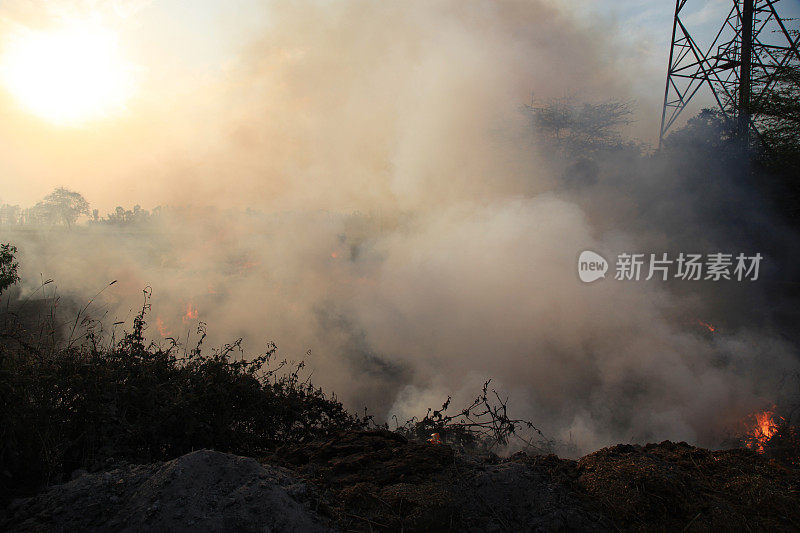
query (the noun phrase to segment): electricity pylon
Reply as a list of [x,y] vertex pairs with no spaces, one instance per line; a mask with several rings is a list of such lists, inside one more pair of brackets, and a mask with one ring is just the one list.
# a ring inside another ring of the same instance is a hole
[[800,37],[796,29],[787,27],[788,20],[781,17],[775,7],[781,0],[731,0],[732,6],[722,26],[709,46],[702,48],[685,23],[688,0],[676,0],[670,55],[659,140],[660,147],[666,134],[695,95],[703,88],[709,89],[724,116],[737,124],[739,135],[746,140],[752,131],[758,134],[758,110],[762,101],[775,87],[781,72],[800,59],[799,47]]

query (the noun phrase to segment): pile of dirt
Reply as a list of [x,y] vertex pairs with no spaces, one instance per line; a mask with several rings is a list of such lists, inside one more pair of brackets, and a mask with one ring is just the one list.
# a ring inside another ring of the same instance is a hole
[[680,443],[666,442],[644,446],[620,445],[601,450],[576,461],[550,456],[529,456],[521,452],[503,460],[495,456],[476,457],[453,452],[449,447],[410,442],[391,432],[361,432],[287,449],[270,460],[282,462],[298,476],[321,488],[336,526],[345,530],[372,530],[419,531],[437,529],[488,531],[547,531],[570,530],[593,531],[673,531],[746,530],[800,531],[800,473],[748,450],[711,451]]
[[386,431],[348,432],[325,440],[287,447],[260,461],[206,450],[194,452],[169,462],[143,466],[119,465],[103,472],[79,475],[67,484],[50,487],[35,497],[16,501],[0,517],[0,529],[16,531],[380,531],[679,531],[800,530],[800,474],[748,450],[710,451],[671,441],[643,446],[620,445],[600,450],[577,461],[521,453],[502,459],[494,455],[476,456],[456,452],[449,446],[407,441],[403,436]]
[[407,441],[403,436],[385,430],[344,434],[326,441],[297,446],[281,451],[265,461],[283,463],[298,476],[317,486],[322,494],[323,504],[340,530],[371,531],[378,530],[411,531],[449,530],[468,531],[508,531],[609,530],[611,525],[600,513],[599,507],[576,492],[575,469],[564,468],[571,463],[552,456],[532,459],[521,453],[505,460],[492,455],[479,457],[456,453],[448,446]]
[[177,532],[218,531],[267,532],[271,531],[300,532],[328,531],[322,521],[307,505],[311,498],[309,488],[281,468],[262,465],[252,459],[202,449],[168,462],[149,465],[121,465],[106,472],[75,474],[76,479],[64,484],[50,487],[35,497],[12,502],[0,519],[0,531],[164,531]]
[[685,444],[668,442],[643,446],[620,445],[600,450],[578,461],[579,489],[602,504],[606,513],[618,529],[633,531],[658,529],[671,531],[800,531],[800,473],[745,449],[710,451]]

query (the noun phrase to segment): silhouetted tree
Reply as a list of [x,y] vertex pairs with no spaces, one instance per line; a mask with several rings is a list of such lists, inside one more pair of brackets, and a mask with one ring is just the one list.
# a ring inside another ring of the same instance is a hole
[[609,102],[597,104],[584,103],[580,104],[568,99],[552,101],[542,106],[526,106],[531,116],[534,131],[541,137],[554,142],[562,148],[572,152],[579,151],[583,153],[611,147],[622,142],[619,130],[620,127],[629,123],[629,117],[632,112],[628,103],[622,102]]
[[5,244],[0,244],[0,294],[10,286],[17,282],[19,278],[17,274],[18,264],[15,260],[14,254],[17,254],[17,248],[7,243]]
[[715,109],[703,109],[700,113],[688,120],[685,126],[672,132],[664,141],[664,151],[669,152],[684,153],[688,151],[692,154],[703,154],[718,157],[726,153],[732,154],[741,152],[741,147],[737,142],[737,126],[735,122],[728,119],[719,111]]
[[775,82],[769,89],[764,97],[754,102],[754,111],[758,116],[759,128],[762,133],[762,138],[772,151],[777,152],[782,156],[791,155],[796,159],[800,151],[800,62],[794,60],[777,71]]
[[114,211],[110,213],[103,219],[95,220],[97,222],[114,225],[133,224],[145,222],[149,219],[150,213],[137,204],[134,206],[133,210],[128,210],[120,206],[117,206]]
[[550,153],[560,155],[563,165],[562,183],[568,187],[580,187],[596,183],[600,172],[599,160],[610,153],[629,148],[638,155],[639,149],[637,145],[623,140],[620,131],[621,127],[629,123],[630,105],[624,102],[607,102],[598,104],[578,103],[570,99],[553,100],[541,106],[526,106],[535,136]]
[[60,186],[47,196],[34,207],[37,215],[52,223],[62,223],[69,227],[77,220],[80,215],[89,215],[89,204],[80,193],[74,192]]
[[18,224],[21,210],[18,205],[13,205],[5,204],[0,207],[0,224]]
[[755,112],[759,114],[758,124],[763,142],[758,153],[757,162],[758,171],[764,174],[763,181],[774,201],[786,219],[796,227],[800,227],[800,149],[800,63],[795,61],[784,67],[778,74],[776,83],[764,98],[756,102]]

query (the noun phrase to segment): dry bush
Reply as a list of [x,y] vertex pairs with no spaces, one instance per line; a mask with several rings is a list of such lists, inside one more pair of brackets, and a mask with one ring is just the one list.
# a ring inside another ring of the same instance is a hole
[[440,409],[429,409],[423,419],[413,418],[401,425],[397,424],[397,431],[410,439],[426,440],[437,432],[444,442],[464,451],[475,452],[496,452],[510,448],[538,453],[551,453],[555,442],[546,438],[540,430],[527,420],[511,418],[508,414],[508,399],[502,399],[496,390],[488,388],[492,380],[487,380],[484,384],[480,393],[471,404],[452,414],[447,414],[451,407],[451,400],[449,396]]
[[173,458],[202,447],[245,455],[259,454],[280,444],[303,442],[363,427],[366,421],[346,412],[340,402],[301,377],[304,364],[290,365],[287,361],[275,362],[277,350],[273,343],[260,356],[247,360],[241,352],[241,340],[204,354],[205,325],[198,328],[199,340],[192,350],[180,347],[173,339],[166,348],[144,340],[149,291],[145,291],[145,302],[132,327],[120,340],[105,344],[90,326],[83,341],[44,351],[6,338],[0,346],[0,500],[30,492],[45,483],[59,481],[77,468],[100,468],[110,458],[142,463]]

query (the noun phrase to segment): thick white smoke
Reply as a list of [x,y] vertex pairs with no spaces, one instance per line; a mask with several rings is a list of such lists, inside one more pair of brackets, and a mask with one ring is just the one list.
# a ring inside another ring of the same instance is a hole
[[[528,117],[520,111],[535,89],[538,99],[577,93],[582,99],[627,99],[625,71],[602,53],[602,36],[570,19],[548,3],[536,1],[442,1],[376,2],[356,0],[339,2],[275,2],[271,31],[249,49],[229,78],[214,85],[212,112],[195,116],[188,107],[176,113],[185,123],[175,129],[205,129],[178,158],[136,168],[143,173],[135,190],[151,192],[154,203],[220,207],[170,210],[156,225],[127,232],[113,228],[9,237],[19,245],[26,292],[35,289],[37,272],[57,279],[63,294],[89,296],[114,278],[120,281],[103,295],[108,321],[132,317],[145,284],[155,289],[149,334],[183,335],[196,323],[182,319],[189,305],[210,328],[212,344],[245,337],[247,349],[257,352],[264,341],[275,340],[285,357],[306,358],[316,383],[334,391],[350,408],[368,406],[382,418],[417,416],[452,393],[457,404],[472,398],[487,377],[510,395],[512,414],[533,420],[548,434],[585,451],[616,442],[674,439],[714,446],[729,426],[773,397],[780,378],[799,367],[791,345],[769,333],[745,328],[711,337],[696,326],[697,302],[656,283],[580,282],[575,271],[577,256],[585,248],[613,254],[645,243],[637,227],[623,224],[638,196],[610,185],[597,191],[599,202],[559,188],[555,164],[534,140]],[[244,206],[260,209],[258,214],[243,214]]]

